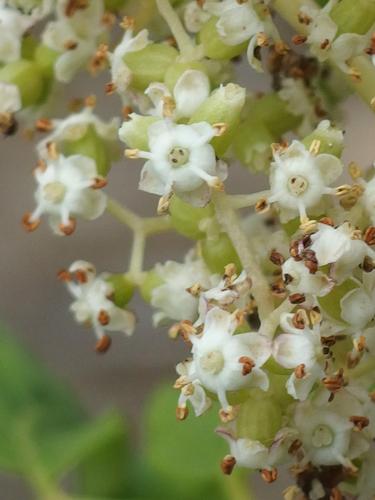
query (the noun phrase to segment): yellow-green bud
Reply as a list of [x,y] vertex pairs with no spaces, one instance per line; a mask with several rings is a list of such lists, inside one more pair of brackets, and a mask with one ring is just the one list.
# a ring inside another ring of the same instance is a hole
[[270,132],[264,124],[249,117],[246,121],[241,124],[234,137],[233,144],[234,153],[241,162],[244,165],[254,172],[265,172],[268,170],[272,156],[271,145],[277,139]]
[[142,297],[145,302],[150,303],[152,298],[152,291],[156,288],[163,284],[163,279],[156,271],[152,270],[147,272],[146,272],[142,283],[139,288],[140,293]]
[[59,53],[45,45],[41,44],[36,47],[34,54],[34,59],[37,64],[43,73],[47,78],[52,78],[54,75],[54,66],[55,62],[59,55]]
[[221,233],[214,237],[210,237],[200,241],[200,248],[203,259],[211,272],[221,274],[223,273],[224,268],[227,264],[234,263],[239,273],[242,269],[242,265],[237,253],[229,237],[225,233]]
[[151,124],[161,119],[153,116],[144,116],[132,113],[127,121],[124,121],[119,131],[119,136],[122,141],[126,143],[127,147],[134,149],[137,149],[145,151],[149,150],[148,139],[148,129]]
[[220,157],[223,156],[233,141],[235,135],[238,131],[238,126],[240,122],[241,112],[245,104],[246,92],[244,88],[234,83],[230,83],[219,88],[211,94],[211,95],[194,113],[191,118],[189,123],[194,123],[204,121],[212,124],[222,123],[225,127],[223,134],[213,139],[211,143],[215,149],[216,154]]
[[214,216],[214,209],[211,203],[204,208],[194,207],[185,202],[175,195],[174,195],[171,200],[169,207],[169,211],[173,228],[179,233],[191,239],[203,239],[207,234],[200,229],[200,224],[203,220]]
[[113,274],[106,279],[112,285],[114,289],[114,293],[113,300],[116,305],[121,308],[124,308],[132,298],[134,291],[134,285],[131,280],[123,274]]
[[205,65],[199,61],[191,61],[184,63],[178,62],[174,62],[167,70],[164,77],[164,81],[168,88],[172,92],[178,80],[186,70],[197,70],[202,72],[206,74],[207,72]]
[[248,41],[238,45],[228,45],[223,42],[217,30],[216,25],[218,18],[216,17],[211,17],[203,26],[198,35],[198,40],[200,44],[202,44],[205,56],[212,59],[230,59],[239,55],[246,51],[248,45]]
[[340,158],[343,151],[344,145],[344,136],[342,131],[330,125],[325,121],[320,124],[312,133],[304,138],[302,142],[306,146],[307,150],[315,140],[320,142],[319,153],[326,153],[331,154]]
[[124,57],[124,61],[132,72],[131,86],[140,90],[145,90],[151,82],[163,81],[165,73],[168,68],[175,60],[178,55],[178,51],[169,45],[162,43],[153,43],[138,51],[132,52],[128,52]]
[[9,63],[0,69],[0,82],[10,83],[16,85],[20,91],[22,103],[22,107],[26,107],[37,104],[42,100],[44,95],[45,83],[42,72],[34,62],[22,59],[20,60]]
[[331,9],[330,16],[337,25],[338,27],[338,34],[347,33],[365,34],[368,32],[375,22],[375,0],[341,0]]

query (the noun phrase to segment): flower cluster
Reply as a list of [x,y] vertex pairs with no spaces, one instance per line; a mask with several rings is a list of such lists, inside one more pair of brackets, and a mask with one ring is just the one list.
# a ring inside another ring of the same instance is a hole
[[[93,265],[80,259],[58,273],[73,298],[71,310],[78,323],[89,325],[96,335],[96,352],[105,353],[111,345],[110,332],[134,333],[135,316],[128,308],[135,288],[152,308],[154,325],[167,325],[170,339],[185,342],[187,359],[177,364],[177,418],[185,421],[191,408],[197,417],[208,411],[218,412],[218,435],[225,439],[230,449],[220,465],[227,475],[237,466],[260,471],[266,483],[277,480],[279,466],[289,466],[297,481],[284,492],[284,499],[353,498],[368,500],[375,494],[375,486],[369,471],[374,464],[375,414],[375,182],[372,164],[367,171],[353,162],[347,167],[343,158],[344,133],[337,121],[341,101],[348,93],[348,81],[372,107],[375,102],[374,33],[375,9],[373,0],[349,1],[186,0],[145,2],[105,2],[101,0],[31,0],[24,2],[0,0],[0,130],[5,136],[15,133],[19,124],[33,134],[45,134],[36,142],[35,207],[22,218],[25,230],[34,231],[46,215],[54,234],[72,235],[80,218],[91,222],[106,211],[133,231],[133,243],[129,266],[121,272],[97,274]],[[96,97],[89,96],[66,117],[54,119],[52,106],[56,91],[82,71],[106,73],[105,98],[118,99],[118,116],[105,121],[94,112]],[[143,218],[102,192],[122,146],[126,159],[141,164],[138,189],[157,196],[155,216]],[[190,240],[181,262],[166,260],[146,270],[143,262],[147,236],[173,230]],[[242,57],[245,69],[270,72],[274,90],[260,94],[235,82],[235,63]],[[253,194],[251,175],[240,191],[245,194],[227,194],[226,181],[236,162],[265,177],[268,188]],[[276,11],[292,23],[297,32],[289,45],[279,32]],[[292,44],[309,47],[309,54],[295,52]],[[254,213],[244,215],[241,209],[254,209]]]

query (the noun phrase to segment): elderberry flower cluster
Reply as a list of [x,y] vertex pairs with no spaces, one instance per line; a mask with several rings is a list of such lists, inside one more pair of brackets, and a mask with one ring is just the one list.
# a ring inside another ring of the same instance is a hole
[[[106,212],[132,230],[133,242],[129,266],[120,273],[97,272],[93,264],[79,259],[57,273],[72,297],[71,312],[78,323],[91,326],[96,338],[96,351],[103,354],[111,347],[111,332],[134,333],[137,320],[129,305],[135,289],[152,308],[154,324],[167,326],[170,340],[184,342],[187,358],[176,365],[176,416],[180,420],[209,411],[217,413],[217,434],[227,442],[228,454],[221,461],[222,472],[229,475],[236,466],[258,471],[267,483],[277,480],[279,467],[289,467],[295,481],[282,495],[287,500],[328,498],[370,500],[375,494],[375,485],[370,472],[375,460],[375,188],[374,165],[345,164],[342,154],[345,147],[340,105],[348,93],[356,90],[369,105],[375,107],[375,5],[373,0],[297,0],[158,0],[154,2],[87,0],[30,0],[25,2],[0,0],[0,132],[8,137],[20,128],[36,138],[35,203],[21,220],[25,229],[33,233],[46,218],[54,234],[65,237],[78,230],[83,220],[94,221]],[[81,73],[91,75],[101,72],[106,76],[105,99],[117,100],[117,116],[104,120],[95,112],[96,96],[71,103],[67,116],[55,118],[53,109],[64,85]],[[139,189],[154,196],[156,213],[145,219],[108,195],[113,164],[121,159],[125,166],[134,161],[139,167]],[[186,252],[178,262],[166,259],[146,270],[143,258],[148,236],[173,230],[186,238]],[[238,60],[245,72],[260,71],[270,75],[272,91],[260,93],[239,84],[235,77]],[[239,162],[247,171],[249,179],[237,188],[242,194],[229,194],[226,182]],[[289,21],[296,32],[290,41],[280,32],[277,14]],[[254,193],[252,187],[254,173],[265,177],[267,189]]]

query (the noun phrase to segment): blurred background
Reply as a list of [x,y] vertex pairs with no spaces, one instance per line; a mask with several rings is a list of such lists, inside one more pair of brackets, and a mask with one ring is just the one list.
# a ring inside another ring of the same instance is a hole
[[[151,322],[151,309],[136,296],[130,306],[137,313],[138,323],[134,336],[130,338],[114,335],[112,347],[104,356],[98,356],[94,351],[94,335],[74,322],[69,311],[70,298],[65,288],[56,278],[57,271],[77,259],[83,259],[93,262],[99,271],[123,272],[126,268],[131,246],[131,234],[108,214],[89,224],[80,220],[76,232],[71,237],[61,238],[53,236],[45,220],[36,233],[26,234],[19,223],[22,215],[33,207],[34,182],[31,173],[36,161],[32,142],[19,136],[0,140],[1,183],[0,210],[1,215],[0,318],[14,335],[47,366],[49,370],[70,385],[91,414],[96,415],[109,408],[116,406],[127,419],[134,442],[142,438],[140,428],[142,410],[148,397],[158,383],[167,380],[171,385],[175,377],[174,365],[186,355],[186,348],[182,343],[169,340],[165,329],[153,329]],[[355,97],[351,97],[345,105],[346,138],[345,163],[354,160],[367,167],[375,157],[375,128],[372,113]],[[136,163],[124,160],[113,167],[109,179],[108,191],[114,198],[130,207],[139,214],[150,215],[155,213],[157,197],[137,190],[140,168]],[[83,78],[75,82],[74,89],[65,89],[64,102],[73,97],[84,97],[94,92],[98,98],[97,113],[104,117],[120,115],[120,103],[116,96],[104,97],[104,80]],[[169,259],[181,260],[190,243],[171,233],[148,240],[146,266]],[[227,191],[239,193],[253,192],[264,187],[264,178],[254,176],[239,167],[233,167],[230,172]],[[26,500],[30,498],[28,489],[16,478],[3,475],[0,479],[0,498],[6,500]],[[288,482],[284,479],[272,486],[264,486],[260,480],[254,479],[258,499],[282,498],[281,491]],[[253,90],[266,91],[268,80],[247,70],[242,73],[241,82]]]

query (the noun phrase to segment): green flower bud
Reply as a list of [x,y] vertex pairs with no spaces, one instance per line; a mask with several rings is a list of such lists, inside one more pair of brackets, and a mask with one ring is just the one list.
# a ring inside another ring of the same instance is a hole
[[124,121],[119,131],[119,136],[122,141],[125,142],[128,147],[133,149],[137,149],[145,151],[149,150],[148,139],[148,129],[151,124],[161,119],[153,116],[144,116],[133,113],[129,116],[129,120]]
[[174,62],[167,70],[164,77],[164,81],[168,88],[172,92],[178,80],[186,70],[197,70],[202,72],[206,74],[207,72],[205,65],[201,62],[197,61],[189,61],[191,62],[184,63],[178,62]]
[[233,141],[235,135],[238,131],[238,126],[240,122],[240,115],[245,103],[246,92],[245,89],[236,84],[230,83],[219,88],[211,94],[211,95],[195,112],[192,116],[189,123],[205,121],[211,124],[224,123],[227,128],[222,135],[213,139],[211,143],[215,149],[216,154],[220,157],[223,156]]
[[216,25],[218,18],[216,17],[211,17],[203,26],[198,35],[198,42],[202,44],[205,56],[212,59],[230,59],[239,55],[246,51],[248,45],[248,41],[238,45],[228,45],[223,42],[217,30]]
[[331,154],[340,158],[342,154],[344,147],[344,136],[342,131],[330,125],[328,121],[324,121],[309,135],[304,138],[302,142],[306,146],[307,150],[311,145],[314,140],[320,141],[319,153],[326,153]]
[[337,25],[338,27],[338,34],[347,33],[351,33],[364,34],[368,32],[375,22],[375,0],[341,0],[331,9],[330,16]]
[[287,108],[288,104],[279,97],[277,93],[270,93],[272,94],[267,94],[249,103],[249,113],[252,120],[257,123],[263,123],[271,134],[276,138],[280,137],[285,133],[296,128],[300,125],[302,118],[289,112]]
[[144,91],[150,83],[157,81],[163,81],[165,73],[168,68],[175,60],[178,55],[178,51],[169,45],[161,43],[153,43],[138,51],[132,52],[128,52],[124,57],[124,61],[132,72],[132,77],[131,86]]
[[171,200],[169,207],[169,211],[173,228],[179,233],[188,238],[196,240],[204,238],[207,234],[200,229],[200,224],[202,220],[213,217],[214,215],[214,209],[211,203],[203,208],[194,207],[174,195]]
[[114,295],[113,300],[116,305],[121,308],[124,308],[132,298],[134,291],[134,284],[123,274],[114,274],[107,278],[107,281],[113,286],[114,290]]
[[230,263],[234,263],[239,273],[242,269],[242,264],[229,238],[226,233],[220,233],[216,238],[212,237],[201,240],[200,245],[201,254],[210,271],[214,273],[222,274],[226,265]]
[[35,51],[38,44],[37,40],[31,35],[26,35],[22,40],[21,55],[22,59],[27,59],[31,60],[34,56]]
[[329,316],[338,321],[342,321],[341,313],[341,309],[340,302],[343,297],[352,290],[358,288],[358,283],[350,278],[339,285],[336,285],[330,293],[322,297],[318,297],[319,304],[322,308]]
[[45,83],[42,72],[35,63],[27,60],[23,59],[9,63],[0,69],[0,81],[17,85],[21,95],[22,103],[23,108],[39,103],[42,99],[44,95]]
[[234,138],[233,145],[235,155],[241,162],[244,165],[254,172],[265,172],[268,170],[272,156],[271,145],[276,139],[270,132],[264,124],[255,120],[250,116],[247,120],[240,125]]
[[259,441],[263,444],[267,446],[271,444],[276,433],[281,428],[282,420],[282,411],[279,405],[273,398],[267,397],[267,394],[261,394],[257,391],[251,391],[252,396],[240,406],[240,410],[236,420],[237,426],[237,436],[240,438],[246,438]]
[[98,174],[104,177],[106,177],[110,171],[112,158],[107,143],[96,133],[95,129],[91,124],[84,135],[80,139],[72,141],[65,141],[62,146],[62,152],[67,156],[77,154],[83,155],[92,158],[96,163]]
[[34,55],[34,59],[40,69],[47,78],[53,78],[54,74],[54,66],[55,62],[59,55],[59,53],[45,45],[41,44],[36,47]]
[[153,289],[163,284],[163,279],[158,273],[153,270],[146,272],[142,283],[139,288],[140,293],[142,297],[145,302],[150,303],[152,298],[152,293]]

